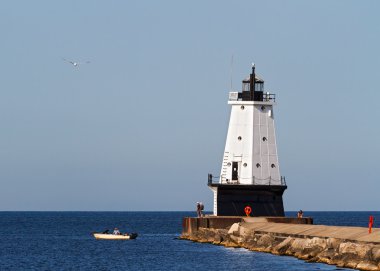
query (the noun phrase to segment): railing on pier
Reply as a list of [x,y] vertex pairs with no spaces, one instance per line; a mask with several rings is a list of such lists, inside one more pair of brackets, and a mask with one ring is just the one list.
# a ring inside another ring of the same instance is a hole
[[222,180],[220,183],[219,176],[213,176],[212,174],[208,174],[208,185],[216,184],[235,185],[277,185],[286,186],[286,181],[285,176],[281,176],[280,180],[272,178],[271,176],[267,178],[261,179],[254,176],[251,179],[250,177],[251,181],[250,183],[242,183],[237,180]]

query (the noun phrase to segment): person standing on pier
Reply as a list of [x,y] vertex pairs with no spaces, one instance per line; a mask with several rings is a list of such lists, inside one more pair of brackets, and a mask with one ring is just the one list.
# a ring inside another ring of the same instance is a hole
[[298,219],[299,218],[302,218],[303,216],[303,212],[301,209],[297,214]]
[[201,217],[201,206],[200,202],[197,202],[196,205],[197,216],[198,218]]
[[202,202],[198,203],[200,204],[200,216],[203,217],[204,216],[203,212],[204,208],[204,204]]

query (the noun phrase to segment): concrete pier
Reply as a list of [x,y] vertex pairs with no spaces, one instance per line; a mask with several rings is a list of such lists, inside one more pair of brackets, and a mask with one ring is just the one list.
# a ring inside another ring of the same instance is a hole
[[224,229],[229,228],[233,224],[239,222],[269,222],[276,223],[299,224],[313,224],[313,219],[309,217],[300,219],[296,218],[284,217],[253,217],[231,216],[206,216],[201,218],[189,217],[183,218],[183,227],[182,233],[183,235],[190,234],[194,232],[198,231],[199,228]]
[[358,227],[331,226],[319,225],[299,225],[279,223],[257,222],[253,219],[246,222],[241,225],[255,232],[269,233],[278,235],[305,238],[311,238],[315,237],[326,238],[334,238],[342,240],[349,240],[355,242],[359,242],[376,243],[380,244],[380,228],[373,229],[371,234],[368,233],[368,228]]
[[307,261],[319,262],[336,265],[342,267],[355,268],[361,270],[380,270],[380,229],[376,228],[369,235],[368,228],[360,227],[327,226],[323,225],[312,225],[312,218],[305,218],[299,219],[295,218],[247,217],[210,217],[200,218],[184,218],[183,223],[183,232],[181,238],[188,240],[199,242],[204,242],[231,247],[243,247],[255,251],[268,252],[273,254],[294,256]]

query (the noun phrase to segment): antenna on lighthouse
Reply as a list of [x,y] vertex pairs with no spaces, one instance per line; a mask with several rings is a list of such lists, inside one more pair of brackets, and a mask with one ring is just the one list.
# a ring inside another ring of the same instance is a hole
[[234,55],[232,54],[230,66],[230,89],[232,92],[233,88],[233,65]]
[[252,61],[252,73],[250,75],[250,97],[252,101],[254,100],[255,84],[255,65]]

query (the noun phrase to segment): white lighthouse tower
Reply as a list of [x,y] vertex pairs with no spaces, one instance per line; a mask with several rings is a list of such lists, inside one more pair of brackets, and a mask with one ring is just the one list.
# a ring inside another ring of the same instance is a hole
[[284,211],[282,197],[283,193],[286,188],[285,178],[281,177],[277,151],[273,107],[275,103],[275,94],[264,91],[264,81],[255,74],[255,67],[253,63],[251,75],[242,81],[242,92],[230,92],[228,102],[231,106],[231,113],[220,176],[218,180],[213,180],[212,175],[209,174],[208,186],[214,191],[214,215],[232,216],[239,215],[244,215],[245,206],[251,207],[253,216],[284,216]]

